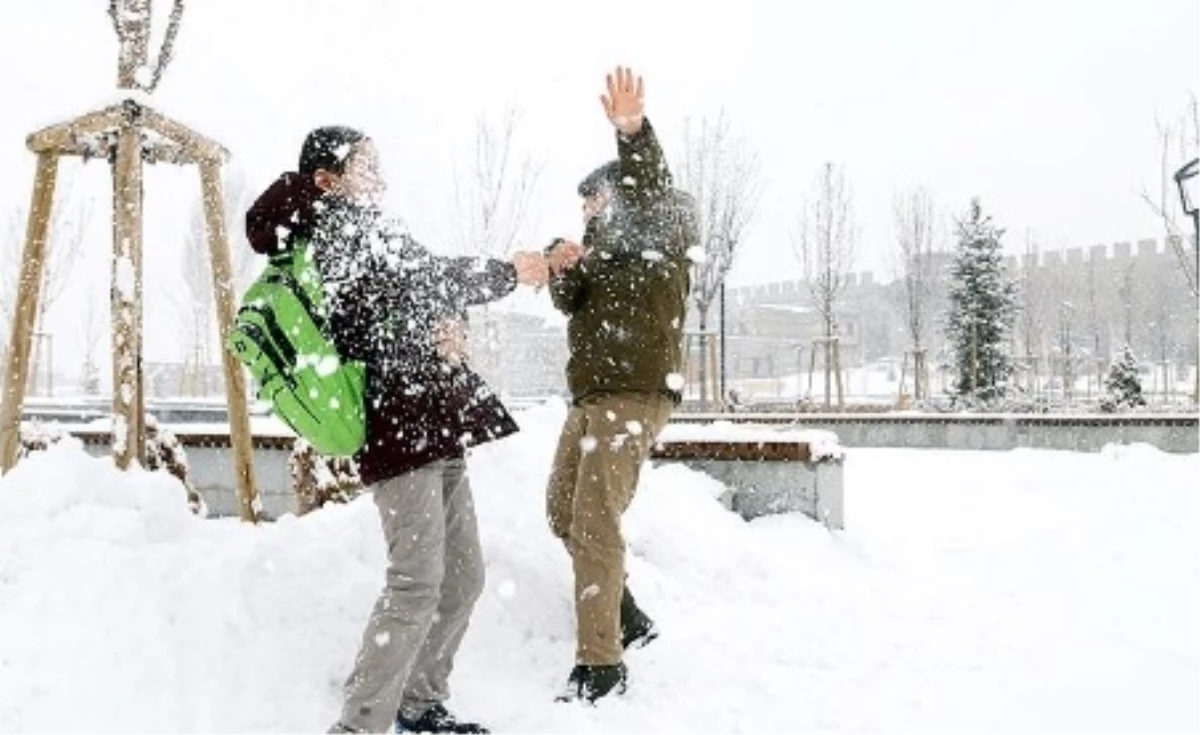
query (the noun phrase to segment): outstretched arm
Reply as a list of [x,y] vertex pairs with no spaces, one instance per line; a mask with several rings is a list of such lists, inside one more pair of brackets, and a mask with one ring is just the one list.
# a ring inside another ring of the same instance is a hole
[[644,111],[644,82],[640,76],[636,77],[629,68],[618,68],[606,77],[607,94],[601,95],[601,102],[608,117],[616,129],[620,180],[616,183],[622,192],[636,200],[647,201],[660,197],[671,188],[671,176],[662,149]]

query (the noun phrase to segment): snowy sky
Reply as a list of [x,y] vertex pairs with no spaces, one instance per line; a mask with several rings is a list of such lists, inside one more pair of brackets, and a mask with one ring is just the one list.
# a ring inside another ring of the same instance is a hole
[[[1082,246],[1158,235],[1159,229],[1136,195],[1157,173],[1155,118],[1177,116],[1197,89],[1196,42],[1200,8],[1193,0],[1139,2],[911,0],[907,2],[696,2],[617,0],[590,5],[529,0],[413,2],[391,0],[206,0],[189,4],[173,64],[158,95],[157,106],[225,143],[235,153],[232,166],[256,191],[294,162],[303,134],[314,125],[338,122],[361,126],[378,140],[392,182],[393,198],[418,235],[435,247],[454,227],[451,167],[469,153],[475,117],[516,104],[524,112],[519,145],[545,162],[535,214],[524,235],[538,247],[554,235],[579,235],[575,181],[613,152],[610,128],[597,101],[606,69],[627,62],[646,74],[650,113],[669,152],[676,152],[683,121],[724,110],[764,160],[765,189],[759,213],[733,277],[736,282],[762,281],[797,274],[788,236],[814,172],[824,159],[845,163],[857,196],[864,268],[883,269],[891,240],[891,196],[899,188],[924,183],[944,210],[959,210],[977,193],[1012,233],[1011,247],[1032,227],[1049,247]],[[0,217],[28,200],[33,161],[22,140],[31,129],[111,100],[115,77],[115,42],[101,0],[41,0],[36,3],[1,3],[0,98],[8,102],[0,123]],[[148,298],[178,289],[180,239],[196,189],[193,171],[158,169],[148,181]],[[109,247],[102,208],[87,244],[89,265],[77,267],[73,292],[83,298]],[[104,170],[93,164],[73,195],[107,196]],[[76,315],[69,306],[55,310],[68,331]],[[151,315],[149,329],[170,330],[170,319]],[[170,3],[158,0],[163,20]]]

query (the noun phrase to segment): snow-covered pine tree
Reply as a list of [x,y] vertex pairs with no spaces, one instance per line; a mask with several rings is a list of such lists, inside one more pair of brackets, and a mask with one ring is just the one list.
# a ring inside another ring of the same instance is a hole
[[1138,371],[1138,362],[1130,346],[1125,344],[1118,360],[1112,363],[1105,383],[1106,395],[1101,404],[1102,409],[1107,412],[1115,412],[1123,409],[1144,406],[1146,402],[1143,396]]
[[1016,309],[1016,286],[1004,271],[1000,239],[1004,234],[983,211],[978,198],[972,200],[967,216],[956,222],[957,242],[950,275],[949,312],[945,326],[956,378],[951,391],[956,400],[972,406],[993,405],[1006,396],[1012,366],[1007,349]]

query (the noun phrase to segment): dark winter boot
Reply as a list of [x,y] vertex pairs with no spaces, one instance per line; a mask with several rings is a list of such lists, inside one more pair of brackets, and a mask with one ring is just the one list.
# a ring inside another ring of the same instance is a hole
[[427,710],[418,718],[410,721],[399,714],[397,716],[395,732],[400,733],[488,733],[489,731],[478,723],[464,722],[458,721],[442,704],[436,704]]
[[600,665],[594,666],[576,665],[570,674],[564,692],[555,699],[559,702],[568,702],[581,700],[591,703],[611,694],[623,695],[627,688],[627,668],[622,662],[614,665]]
[[625,649],[634,648],[642,648],[658,637],[659,632],[653,621],[637,605],[627,585],[623,591],[620,607],[620,621],[622,644]]

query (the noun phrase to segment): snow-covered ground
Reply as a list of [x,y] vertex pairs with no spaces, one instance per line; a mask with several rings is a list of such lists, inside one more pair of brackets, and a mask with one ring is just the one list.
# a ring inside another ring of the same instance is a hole
[[[521,412],[522,434],[476,453],[471,463],[490,577],[454,675],[454,708],[506,732],[795,732],[1147,732],[1200,730],[1200,492],[1195,485],[1200,455],[1170,456],[1145,447],[1112,447],[1101,453],[847,450],[847,531],[835,534],[802,517],[774,517],[747,524],[720,507],[716,482],[675,465],[648,471],[627,522],[633,588],[665,632],[658,643],[628,656],[634,682],[628,696],[593,709],[551,702],[573,661],[568,560],[543,523],[542,492],[561,406]],[[118,475],[106,459],[93,459],[69,443],[28,459],[0,481],[0,732],[323,731],[337,714],[339,690],[382,576],[383,548],[370,499],[255,528],[230,520],[200,521],[186,514],[183,489],[166,475]]]

